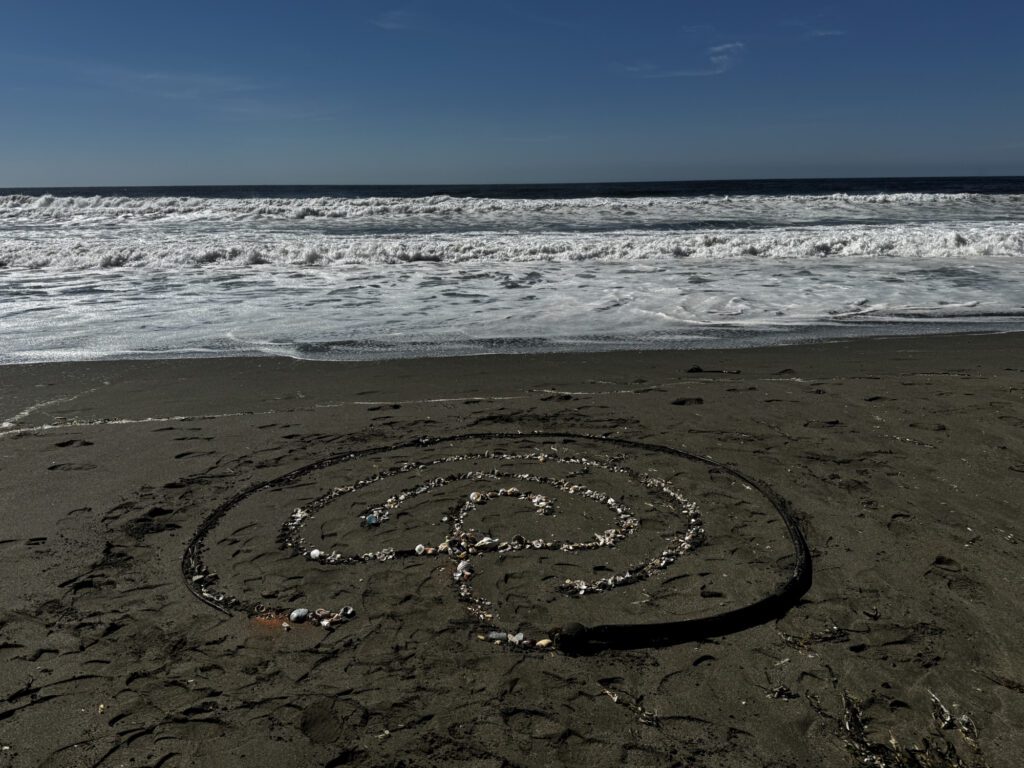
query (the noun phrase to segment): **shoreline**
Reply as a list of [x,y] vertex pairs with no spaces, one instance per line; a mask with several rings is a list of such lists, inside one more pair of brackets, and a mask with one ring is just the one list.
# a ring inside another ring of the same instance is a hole
[[[999,336],[1009,334],[1024,334],[1024,328],[1005,323],[953,322],[939,324],[908,321],[899,323],[864,323],[876,326],[877,332],[825,336],[813,330],[790,332],[760,330],[752,332],[728,329],[733,336],[688,337],[686,344],[666,342],[662,347],[653,342],[629,345],[629,339],[595,342],[588,346],[568,342],[540,347],[517,346],[518,338],[496,338],[472,339],[460,348],[444,342],[416,342],[407,347],[395,347],[390,351],[369,352],[357,357],[329,358],[277,352],[240,351],[236,354],[210,350],[197,355],[195,349],[181,352],[128,353],[103,357],[47,360],[0,360],[0,369],[22,366],[208,360],[257,360],[276,359],[315,363],[376,363],[396,361],[448,360],[461,358],[522,357],[567,355],[672,353],[765,350],[860,342],[868,343],[902,339],[967,336]],[[331,347],[331,342],[296,342],[298,346]],[[399,354],[414,348],[429,348],[435,352],[424,354]],[[364,347],[373,348],[377,341],[367,340]],[[751,338],[759,337],[760,343],[745,343]],[[896,332],[896,328],[910,328],[905,332]]]
[[[515,369],[520,377],[530,373],[554,378],[521,393],[519,384],[493,389],[495,397],[529,398],[531,392],[555,391],[554,386],[570,386],[575,379],[562,371],[580,360],[600,374],[612,376],[617,367],[641,362],[650,367],[647,375],[678,376],[677,361],[692,367],[703,361],[713,376],[715,366],[748,364],[764,375],[778,357],[799,357],[813,367],[806,372],[824,374],[831,363],[818,359],[826,352],[838,349],[889,374],[901,370],[898,348],[905,347],[907,355],[934,354],[951,348],[962,354],[983,350],[1024,348],[1024,330],[999,332],[880,336],[822,340],[773,346],[515,353],[489,353],[462,355],[343,360],[318,360],[285,356],[193,357],[142,358],[0,364],[0,428],[37,429],[36,421],[20,422],[18,404],[24,401],[33,413],[48,401],[32,402],[32,398],[22,399],[37,376],[59,380],[44,385],[55,402],[66,402],[95,391],[95,387],[76,392],[80,380],[106,387],[108,372],[150,378],[153,373],[173,373],[186,388],[206,377],[214,376],[209,393],[191,393],[193,402],[273,402],[287,396],[293,377],[305,367],[320,377],[342,367],[351,369],[356,377],[370,377],[375,386],[383,386],[391,376],[381,368],[393,367],[400,376],[422,376],[421,387],[427,387],[436,397],[393,398],[386,389],[374,390],[376,398],[350,400],[350,405],[413,404],[459,400],[474,392],[477,397],[483,378],[499,370]],[[230,389],[230,380],[248,369],[257,369],[277,391],[239,393]],[[346,403],[306,403],[306,407],[337,407]],[[330,395],[357,396],[354,391],[332,389]],[[300,391],[291,396],[300,402],[314,396]],[[628,377],[618,376],[625,391],[630,391]],[[153,384],[166,387],[174,385],[157,377]],[[250,412],[234,408],[239,416]],[[693,381],[693,371],[684,380]],[[136,390],[132,395],[146,397]],[[583,390],[571,394],[588,394]]]
[[[1010,768],[1024,746],[1015,724],[1024,721],[1024,643],[1017,632],[1024,609],[1012,596],[1024,585],[1020,546],[1024,489],[1024,333],[1004,332],[843,340],[772,347],[528,354],[352,361],[306,361],[277,357],[132,360],[0,365],[0,572],[10,594],[0,614],[0,764],[105,765],[132,760],[159,765],[431,765],[472,760],[481,765],[846,765],[916,746],[975,765]],[[503,497],[471,512],[505,538],[519,525],[531,536],[586,537],[601,516],[561,490],[583,480],[633,509],[640,527],[615,547],[584,554],[533,550],[480,557],[472,593],[492,602],[503,626],[536,637],[559,622],[620,623],[688,619],[737,609],[765,595],[793,566],[779,521],[734,477],[644,451],[644,444],[680,449],[736,469],[785,499],[807,538],[815,571],[809,592],[788,613],[737,633],[669,646],[577,656],[479,641],[482,626],[454,594],[448,561],[424,558],[326,568],[278,549],[281,523],[326,490],[369,477],[348,506],[316,514],[303,535],[333,547],[432,544],[444,533],[435,516],[507,471],[530,476],[515,482],[562,505],[550,519]],[[224,589],[252,601],[285,606],[354,605],[355,616],[333,631],[223,615],[194,599],[180,575],[184,549],[210,511],[234,503],[206,540],[205,559]],[[552,590],[562,579],[598,580],[627,569],[673,532],[669,507],[629,479],[652,473],[698,505],[707,541],[639,582],[577,599]],[[379,532],[359,523],[358,514],[449,466],[458,475],[395,507]]]

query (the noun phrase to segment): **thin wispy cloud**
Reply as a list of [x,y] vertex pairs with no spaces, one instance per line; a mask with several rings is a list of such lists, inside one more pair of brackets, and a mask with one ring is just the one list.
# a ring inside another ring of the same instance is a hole
[[186,101],[215,99],[253,93],[262,90],[263,86],[245,79],[227,75],[181,72],[153,71],[139,71],[107,67],[96,67],[90,73],[95,81],[120,89],[168,100]]
[[780,26],[793,28],[799,31],[800,38],[832,38],[845,36],[847,31],[835,25],[825,18],[825,14],[820,14],[814,19],[792,19],[782,22]]
[[269,88],[269,84],[225,73],[177,70],[140,69],[102,61],[65,58],[56,56],[14,55],[2,57],[21,67],[32,67],[39,77],[44,77],[52,85],[72,85],[78,88],[101,89],[164,100],[181,101],[212,99],[249,95]]
[[248,119],[277,119],[294,111],[294,107],[281,104],[279,98],[267,84],[229,74],[176,71],[137,70],[107,65],[96,65],[80,70],[94,86],[120,93],[134,102],[157,104],[162,102],[213,116]]
[[701,66],[683,69],[675,68],[667,68],[648,62],[642,62],[624,65],[620,68],[624,71],[635,76],[647,79],[659,79],[714,76],[723,74],[734,68],[738,63],[745,49],[745,43],[735,41],[708,47],[705,52],[707,62]]
[[224,73],[137,69],[112,64],[51,58],[45,62],[61,79],[74,84],[78,91],[87,90],[114,94],[123,104],[163,106],[218,118],[265,122],[305,120],[316,121],[333,119],[340,113],[337,108],[297,100],[287,93],[281,82],[266,82]]
[[718,74],[726,71],[731,68],[742,53],[745,47],[743,43],[739,42],[733,42],[715,46],[708,49],[709,59],[712,66],[708,74]]
[[807,34],[807,36],[815,38],[839,37],[847,35],[846,34],[845,30],[831,29],[812,29]]
[[415,18],[414,14],[408,10],[400,9],[394,9],[384,13],[371,21],[373,25],[386,30],[393,31],[410,29],[414,26]]

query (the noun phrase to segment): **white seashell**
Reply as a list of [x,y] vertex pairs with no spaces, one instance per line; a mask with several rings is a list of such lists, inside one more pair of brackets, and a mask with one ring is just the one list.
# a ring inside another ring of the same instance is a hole
[[481,493],[477,492],[472,492],[469,496],[469,500],[474,503],[478,503],[482,501],[484,497]]
[[546,638],[536,642],[535,646],[538,648],[546,648],[552,645],[552,639]]
[[309,552],[308,556],[312,560],[319,560],[322,554],[322,552],[318,549],[314,549]]
[[426,552],[426,547],[422,544],[418,544],[414,549],[417,555],[422,555]]
[[291,623],[301,623],[307,620],[311,612],[306,608],[298,608],[291,611],[288,618]]

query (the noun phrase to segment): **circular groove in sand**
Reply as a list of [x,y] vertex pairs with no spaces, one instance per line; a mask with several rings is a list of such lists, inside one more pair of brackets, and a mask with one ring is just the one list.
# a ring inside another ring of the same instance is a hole
[[[679,556],[699,544],[703,531],[696,507],[665,482],[614,462],[602,462],[584,457],[567,458],[547,452],[508,453],[489,451],[475,454],[457,454],[427,462],[405,462],[399,467],[335,489],[295,511],[282,528],[281,545],[307,558],[315,551],[320,565],[339,566],[427,554],[447,554],[452,562],[456,593],[483,629],[497,630],[497,622],[490,604],[473,593],[471,558],[493,553],[532,549],[570,551],[611,546],[633,533],[639,523],[626,506],[608,495],[567,480],[526,473],[472,471],[442,475],[392,497],[375,509],[386,521],[388,510],[427,490],[460,481],[513,482],[517,479],[554,486],[563,492],[577,493],[616,512],[616,525],[585,541],[527,541],[519,536],[497,541],[468,527],[465,523],[482,504],[499,495],[530,499],[515,488],[481,490],[448,513],[449,535],[435,552],[386,549],[363,554],[326,553],[307,546],[301,532],[306,519],[344,494],[405,471],[441,466],[447,462],[495,460],[573,463],[618,473],[671,499],[671,508],[685,518],[686,525],[660,553],[612,577],[593,582],[568,581],[560,591],[570,594],[591,594],[635,582],[671,565]],[[582,441],[643,452],[653,452],[713,467],[743,482],[767,500],[785,522],[797,558],[791,577],[767,596],[747,606],[710,617],[657,624],[624,624],[551,631],[556,643],[567,650],[584,651],[604,648],[664,645],[735,631],[772,619],[789,609],[810,586],[810,557],[801,532],[784,499],[743,473],[709,458],[678,449],[612,437],[563,432],[528,433],[473,433],[416,439],[389,445],[339,453],[312,463],[270,481],[251,486],[222,503],[203,520],[182,555],[182,572],[188,589],[202,602],[225,613],[284,613],[286,608],[271,608],[217,591],[204,560],[207,538],[231,509],[259,491],[284,487],[313,472],[360,458],[375,457],[399,450],[475,440],[522,441],[564,440],[569,445]]]

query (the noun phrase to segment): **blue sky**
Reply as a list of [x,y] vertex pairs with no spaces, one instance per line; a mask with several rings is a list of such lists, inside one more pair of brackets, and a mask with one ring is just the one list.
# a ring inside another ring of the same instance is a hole
[[1024,2],[766,2],[762,0],[645,2],[484,0],[243,2],[51,2],[5,3],[0,43],[0,186],[263,183],[470,183],[892,175],[1024,174]]

